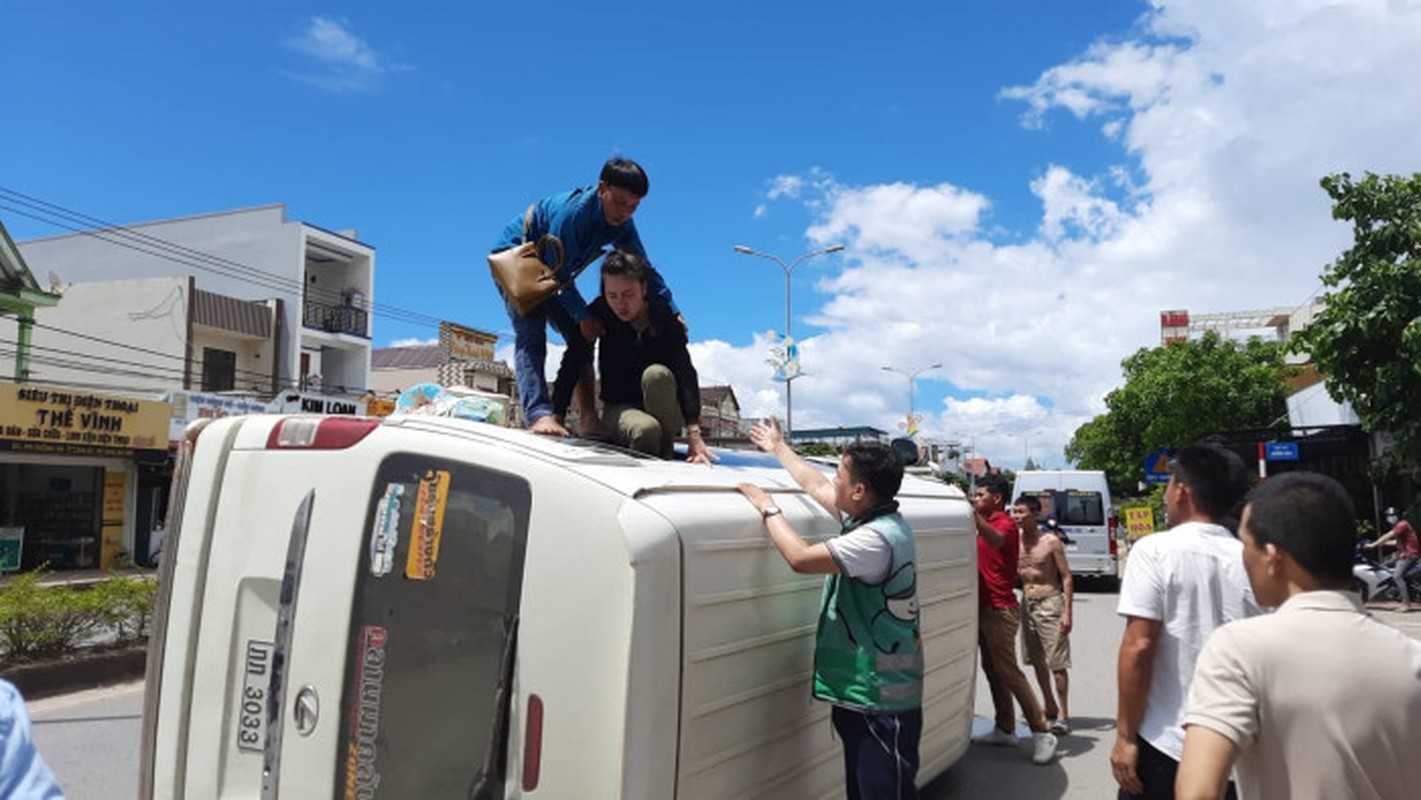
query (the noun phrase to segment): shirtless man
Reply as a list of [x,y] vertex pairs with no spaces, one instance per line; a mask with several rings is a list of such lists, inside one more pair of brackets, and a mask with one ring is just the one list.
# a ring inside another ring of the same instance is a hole
[[[1068,635],[1072,627],[1073,581],[1060,537],[1039,528],[1037,519],[1042,507],[1036,497],[1025,495],[1014,500],[1011,515],[1020,530],[1020,554],[1018,572],[1025,596],[1022,630],[1023,662],[1033,667],[1043,697],[1045,713],[1052,733],[1060,735],[1070,732],[1068,705],[1070,651]],[[1056,685],[1053,697],[1052,676]]]

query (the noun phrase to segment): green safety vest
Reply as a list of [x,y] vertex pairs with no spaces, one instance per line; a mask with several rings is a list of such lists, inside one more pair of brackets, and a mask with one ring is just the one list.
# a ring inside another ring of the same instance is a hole
[[[913,534],[902,516],[895,512],[873,518],[866,525],[886,538],[892,548],[892,562],[886,578],[875,586],[845,575],[831,575],[826,578],[817,632],[814,668],[814,697],[834,704],[870,712],[896,712],[920,708],[922,700],[923,665],[916,586],[916,560]],[[850,520],[844,532],[854,527]]]

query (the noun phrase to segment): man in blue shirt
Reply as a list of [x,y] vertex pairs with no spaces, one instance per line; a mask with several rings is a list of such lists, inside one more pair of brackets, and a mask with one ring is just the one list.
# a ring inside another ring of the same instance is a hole
[[[565,256],[557,277],[563,282],[600,255],[606,244],[647,259],[632,217],[650,186],[643,168],[630,159],[614,158],[605,162],[596,187],[582,187],[534,202],[529,220],[526,211],[510,221],[490,252],[498,252],[525,242],[525,218],[527,241],[536,241],[547,233],[560,239]],[[545,373],[547,326],[553,324],[569,349],[558,371],[558,379],[575,380],[579,386],[575,395],[585,435],[602,434],[593,396],[592,343],[602,334],[602,323],[588,315],[587,303],[573,282],[562,291],[522,317],[505,298],[505,306],[515,334],[515,375],[525,420],[532,432],[561,436],[569,435],[559,415],[554,413]],[[652,269],[648,286],[652,293],[664,299],[684,325],[684,320],[660,274]],[[544,252],[545,262],[552,256]]]
[[0,798],[25,798],[35,800],[63,800],[64,795],[54,776],[37,751],[31,736],[30,722],[23,699],[17,689],[7,681],[0,680]]

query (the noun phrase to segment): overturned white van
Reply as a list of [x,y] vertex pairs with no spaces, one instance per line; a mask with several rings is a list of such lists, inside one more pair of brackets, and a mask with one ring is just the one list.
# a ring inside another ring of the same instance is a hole
[[[622,452],[453,419],[410,416],[385,419],[264,415],[221,419],[189,430],[177,473],[157,623],[150,647],[141,770],[141,798],[277,797],[398,798],[478,797],[629,798],[830,797],[839,792],[844,776],[826,705],[810,699],[810,666],[822,579],[791,573],[767,539],[761,518],[733,487],[742,480],[770,488],[787,516],[812,539],[835,535],[839,526],[780,469],[757,454],[728,455],[717,467],[639,459]],[[926,664],[921,783],[943,773],[967,748],[973,700],[976,630],[975,542],[966,500],[954,487],[908,477],[898,498],[917,535],[918,586]]]

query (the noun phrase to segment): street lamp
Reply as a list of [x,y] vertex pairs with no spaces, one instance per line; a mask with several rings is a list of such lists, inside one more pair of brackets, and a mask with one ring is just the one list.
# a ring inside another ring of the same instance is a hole
[[[775,255],[759,251],[744,245],[734,245],[734,251],[741,254],[764,258],[779,264],[785,275],[785,340],[792,340],[791,317],[791,277],[794,267],[808,258],[841,251],[845,249],[843,244],[834,244],[823,248],[804,253],[787,264]],[[786,416],[785,437],[787,442],[792,442],[792,381],[795,375],[787,373],[785,382],[786,388]]]
[[1024,454],[1023,469],[1026,469],[1026,464],[1030,461],[1029,438],[1032,435],[1037,435],[1044,432],[1040,429],[1034,430],[1022,433],[1006,433],[1007,436],[1014,438],[1018,436],[1022,438],[1024,443]]
[[910,372],[890,366],[882,366],[880,370],[898,373],[907,377],[909,386],[908,422],[909,429],[907,433],[911,436],[915,425],[915,409],[914,402],[916,377],[923,372],[943,367],[941,363],[936,363]]

